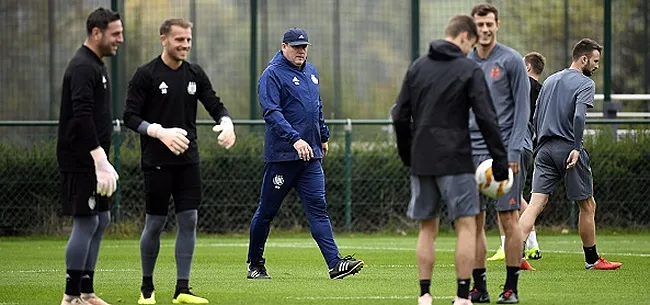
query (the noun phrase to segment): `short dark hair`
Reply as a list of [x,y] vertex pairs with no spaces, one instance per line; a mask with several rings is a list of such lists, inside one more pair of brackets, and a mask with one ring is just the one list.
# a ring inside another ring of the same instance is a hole
[[110,9],[106,9],[101,7],[90,13],[87,19],[86,24],[87,35],[90,36],[92,33],[93,28],[98,27],[103,33],[110,23],[121,19],[119,13],[111,11]]
[[173,19],[168,19],[163,22],[160,27],[160,35],[167,35],[170,31],[172,26],[179,26],[185,29],[191,29],[193,25],[191,22],[181,18],[171,18]]
[[499,21],[498,16],[498,11],[496,7],[491,4],[487,3],[476,4],[472,9],[471,14],[472,18],[476,15],[481,16],[485,16],[489,14],[489,13],[493,13],[495,16],[495,20]]
[[456,15],[451,18],[450,19],[445,29],[445,34],[446,36],[454,38],[464,32],[468,33],[468,39],[478,38],[478,30],[476,24],[471,16],[467,15],[459,14],[461,15]]
[[600,54],[602,51],[602,46],[595,41],[589,38],[584,38],[574,45],[572,52],[572,60],[574,61],[578,60],[581,56],[587,56],[587,58],[591,58],[594,50],[598,51]]
[[532,72],[539,75],[543,72],[545,65],[545,57],[541,54],[537,52],[530,52],[524,56],[524,59],[527,64],[531,64]]

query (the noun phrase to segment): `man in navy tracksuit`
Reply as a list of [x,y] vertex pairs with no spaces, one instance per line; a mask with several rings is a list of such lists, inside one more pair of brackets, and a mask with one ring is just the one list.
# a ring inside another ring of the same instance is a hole
[[281,48],[266,68],[259,80],[258,94],[264,119],[266,123],[264,155],[265,165],[259,205],[252,219],[250,231],[250,243],[247,263],[250,263],[247,279],[270,279],[265,267],[264,248],[270,229],[270,224],[287,194],[293,187],[298,192],[309,221],[311,232],[321,251],[328,266],[331,279],[338,279],[357,272],[363,267],[364,262],[348,256],[342,257],[334,240],[331,223],[328,215],[325,197],[325,184],[322,166],[322,158],[327,154],[329,131],[324,121],[319,91],[319,77],[316,68],[306,61],[309,43],[306,31],[293,27],[285,32]]

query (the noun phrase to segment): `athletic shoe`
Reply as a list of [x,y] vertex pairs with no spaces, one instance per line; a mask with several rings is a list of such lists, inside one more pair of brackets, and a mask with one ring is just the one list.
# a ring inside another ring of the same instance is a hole
[[623,263],[617,262],[611,262],[606,260],[602,257],[599,257],[599,258],[595,263],[591,264],[585,263],[585,268],[589,270],[615,270],[621,267]]
[[469,296],[472,303],[490,303],[490,299],[489,294],[487,291],[480,291],[476,288],[472,288],[474,289],[470,291]]
[[524,257],[521,261],[520,266],[520,270],[536,271],[536,269],[530,265],[526,259]]
[[88,305],[88,303],[83,300],[80,296],[69,296],[64,294],[61,304],[62,305]]
[[362,269],[364,265],[364,261],[353,258],[353,256],[349,255],[347,257],[341,258],[333,268],[329,270],[329,274],[331,279],[341,279],[351,274],[354,274],[358,272]]
[[247,275],[247,279],[271,279],[271,277],[268,273],[265,267],[265,259],[263,259],[258,262],[249,266],[249,269]]
[[82,293],[81,295],[81,299],[88,303],[90,305],[111,305],[102,299],[97,296],[93,293],[88,294]]
[[526,255],[525,257],[528,259],[534,260],[538,260],[542,258],[541,252],[538,246],[536,246],[534,247],[525,251]]
[[138,301],[138,304],[143,305],[149,305],[156,304],[155,293],[154,291],[148,291],[143,289],[141,292],[140,297]]
[[208,304],[209,302],[207,299],[200,297],[197,296],[192,293],[189,288],[187,288],[180,291],[180,292],[172,301],[173,304]]
[[503,247],[499,247],[497,251],[492,257],[488,258],[487,257],[487,261],[500,261],[505,259],[505,253],[503,249]]
[[516,293],[512,290],[510,289],[505,289],[499,296],[499,298],[496,303],[499,304],[515,304],[519,303],[518,297]]
[[432,305],[433,298],[432,297],[429,293],[426,293],[418,298],[418,305]]

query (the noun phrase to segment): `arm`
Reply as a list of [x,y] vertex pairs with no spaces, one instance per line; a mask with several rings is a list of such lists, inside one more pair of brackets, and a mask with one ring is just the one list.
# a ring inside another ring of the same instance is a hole
[[481,133],[486,142],[488,149],[493,160],[493,172],[497,181],[502,181],[507,179],[508,175],[508,162],[506,150],[503,142],[501,136],[496,113],[483,73],[477,66],[473,71],[469,86],[469,101]]
[[508,145],[508,162],[520,163],[520,155],[523,148],[525,138],[527,131],[527,124],[530,117],[530,84],[524,63],[519,57],[514,57],[506,63],[507,67],[507,71],[514,101],[514,113],[513,126]]
[[200,81],[198,91],[198,97],[200,101],[211,116],[217,123],[221,122],[224,117],[230,120],[229,112],[221,100],[216,94],[214,90],[211,82],[208,77],[202,69],[198,65],[194,65],[198,68],[198,72]]
[[288,122],[282,113],[282,109],[280,103],[280,97],[281,85],[277,79],[271,75],[272,72],[267,71],[260,77],[258,93],[263,117],[270,131],[280,138],[288,142],[293,145],[300,139],[300,135]]
[[82,146],[80,148],[89,153],[97,148],[101,148],[97,135],[95,123],[93,117],[93,111],[96,102],[94,98],[94,90],[95,84],[99,81],[95,69],[89,65],[79,65],[71,74],[70,87],[72,107],[72,121],[74,121],[76,126],[75,130]]
[[410,95],[409,82],[409,72],[407,71],[401,88],[394,106],[391,113],[397,140],[398,153],[405,166],[411,166],[411,155],[412,133],[411,127],[412,123],[412,103]]
[[583,135],[584,131],[585,121],[586,112],[588,107],[593,107],[594,101],[595,87],[592,81],[589,86],[587,86],[579,91],[577,95],[576,101],[576,105],[573,120],[574,142],[574,150],[580,151],[582,149]]
[[325,122],[322,109],[323,107],[322,101],[319,95],[319,122],[321,141],[323,143],[327,143],[329,139],[330,136],[329,129]]

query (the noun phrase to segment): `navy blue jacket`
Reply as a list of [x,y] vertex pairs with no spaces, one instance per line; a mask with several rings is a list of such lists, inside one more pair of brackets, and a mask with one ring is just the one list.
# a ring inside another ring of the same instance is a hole
[[322,143],[326,143],[329,138],[329,130],[324,120],[319,90],[319,77],[316,68],[307,61],[300,67],[295,66],[284,57],[280,50],[271,61],[259,79],[258,94],[265,125],[264,162],[278,162],[299,160],[299,156],[293,146],[294,143],[301,139],[307,142],[311,147],[314,153],[314,159],[322,159]]

